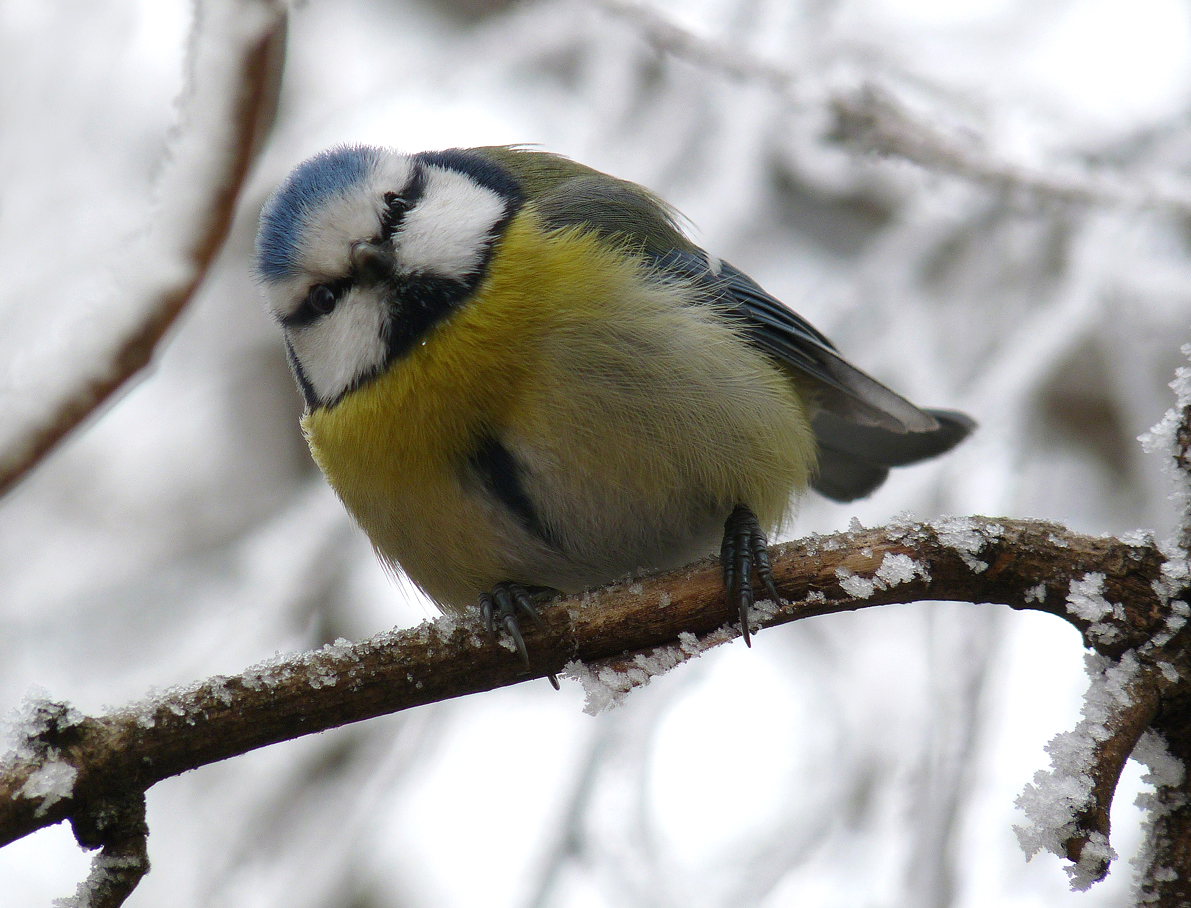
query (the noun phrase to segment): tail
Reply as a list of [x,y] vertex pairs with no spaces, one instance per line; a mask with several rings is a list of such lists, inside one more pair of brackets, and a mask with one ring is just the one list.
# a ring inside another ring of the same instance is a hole
[[935,429],[898,433],[880,427],[859,425],[823,409],[814,417],[812,424],[819,448],[818,474],[811,482],[812,488],[831,499],[845,503],[866,496],[878,488],[885,480],[891,467],[906,465],[934,457],[951,449],[969,435],[977,425],[968,415],[953,411],[925,410],[939,425]]

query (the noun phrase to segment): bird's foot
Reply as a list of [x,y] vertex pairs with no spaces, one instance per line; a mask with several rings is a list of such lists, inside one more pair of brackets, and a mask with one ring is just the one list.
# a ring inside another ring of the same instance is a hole
[[767,551],[767,540],[754,513],[745,505],[739,503],[727,519],[721,549],[721,562],[728,602],[738,609],[744,641],[750,647],[749,611],[754,601],[753,584],[755,579],[761,582],[767,596],[775,602],[779,601]]
[[[497,639],[497,627],[503,628],[512,640],[526,667],[530,668],[530,662],[525,644],[519,626],[519,614],[528,616],[539,629],[545,628],[542,619],[531,597],[531,589],[515,582],[499,582],[490,590],[480,594],[479,603],[485,627],[493,638]],[[555,674],[549,674],[548,678],[555,689],[559,689],[559,683]]]

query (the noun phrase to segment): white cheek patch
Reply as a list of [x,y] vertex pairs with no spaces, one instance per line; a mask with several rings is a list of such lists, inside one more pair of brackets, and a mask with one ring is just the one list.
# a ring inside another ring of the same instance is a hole
[[307,325],[287,329],[286,333],[301,368],[319,400],[325,402],[337,399],[359,378],[381,367],[386,360],[387,348],[381,335],[384,324],[384,303],[374,290],[353,289],[342,298],[332,312]]
[[294,313],[302,303],[308,286],[308,279],[303,277],[296,277],[278,281],[271,281],[262,285],[266,303],[270,313],[276,320],[280,321]]
[[399,266],[407,273],[423,273],[461,281],[474,274],[481,264],[496,226],[506,216],[506,202],[498,193],[479,185],[463,173],[428,165],[425,169],[425,187],[421,198],[407,216],[395,240]]

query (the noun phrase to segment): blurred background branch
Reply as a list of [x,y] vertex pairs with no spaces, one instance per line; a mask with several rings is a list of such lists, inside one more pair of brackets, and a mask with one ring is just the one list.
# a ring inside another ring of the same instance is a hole
[[[122,310],[115,308],[105,336],[87,338],[94,346],[83,359],[64,352],[50,368],[59,373],[59,386],[23,420],[7,420],[0,441],[0,496],[40,462],[50,450],[151,362],[155,348],[194,295],[223,246],[252,163],[271,128],[279,96],[285,49],[284,4],[270,0],[242,0],[234,3],[207,3],[199,6],[205,27],[195,29],[191,52],[191,72],[175,144],[160,185],[154,221],[128,251],[124,270],[130,279],[122,291],[133,298]],[[68,346],[78,348],[80,339],[71,339]]]
[[[753,54],[747,49],[701,38],[644,4],[626,0],[590,0],[592,5],[627,21],[655,50],[731,78],[759,82],[787,95],[792,104],[827,106],[837,117],[833,137],[855,146],[858,152],[901,158],[932,172],[944,173],[984,184],[1012,199],[1030,194],[1038,202],[1168,209],[1185,217],[1191,214],[1191,183],[1173,173],[1143,175],[1104,169],[1094,170],[1070,160],[1040,168],[1003,159],[987,150],[987,140],[969,125],[962,125],[962,109],[950,111],[955,122],[950,131],[942,128],[938,109],[916,118],[887,78],[893,74],[879,71],[856,86],[831,89],[825,99],[814,79]],[[944,95],[943,87],[918,80],[917,89],[925,88],[938,99]],[[817,59],[816,66],[830,66],[830,60]],[[802,90],[809,81],[815,88]]]

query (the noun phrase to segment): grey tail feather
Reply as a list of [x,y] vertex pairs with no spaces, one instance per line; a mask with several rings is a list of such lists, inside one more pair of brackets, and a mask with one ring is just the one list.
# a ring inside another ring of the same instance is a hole
[[891,467],[907,465],[939,455],[954,447],[974,430],[977,423],[965,414],[943,410],[925,410],[939,425],[931,431],[900,433],[877,427],[858,425],[827,411],[819,411],[812,423],[819,447],[819,469],[811,487],[827,497],[843,503],[867,496],[883,483]]

